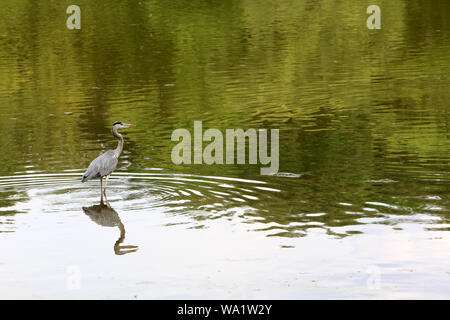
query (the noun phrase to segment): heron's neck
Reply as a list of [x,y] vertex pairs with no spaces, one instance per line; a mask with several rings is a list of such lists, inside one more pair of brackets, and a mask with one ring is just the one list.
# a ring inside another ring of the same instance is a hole
[[117,129],[113,128],[112,131],[113,135],[118,139],[118,143],[117,147],[114,151],[117,157],[119,157],[123,149],[123,136],[117,132]]

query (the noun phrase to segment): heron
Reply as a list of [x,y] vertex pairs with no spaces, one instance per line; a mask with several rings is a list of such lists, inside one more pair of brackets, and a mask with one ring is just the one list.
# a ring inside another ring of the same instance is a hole
[[[106,189],[108,181],[110,175],[115,169],[117,165],[119,157],[123,149],[123,145],[124,141],[123,136],[119,134],[117,130],[132,127],[136,125],[123,123],[120,121],[118,121],[113,123],[111,131],[114,137],[118,138],[118,143],[117,148],[113,150],[109,150],[99,156],[92,161],[86,171],[83,175],[82,180],[83,183],[89,180],[94,179],[100,178],[101,190],[101,201],[103,204],[103,195],[106,200]],[[105,181],[105,185],[103,189],[103,177],[106,177]]]

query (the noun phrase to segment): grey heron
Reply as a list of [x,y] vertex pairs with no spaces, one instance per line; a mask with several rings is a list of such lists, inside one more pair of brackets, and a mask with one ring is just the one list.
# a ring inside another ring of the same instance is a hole
[[[109,150],[99,156],[92,161],[84,174],[82,178],[82,182],[85,182],[89,180],[94,179],[100,178],[101,186],[101,202],[103,202],[103,195],[106,200],[106,188],[109,176],[115,169],[117,165],[119,157],[123,149],[123,136],[116,130],[132,127],[136,126],[135,125],[123,123],[118,121],[113,124],[112,129],[112,133],[118,140],[118,144],[116,150]],[[102,186],[103,182],[103,177],[106,177],[105,182],[105,187]]]

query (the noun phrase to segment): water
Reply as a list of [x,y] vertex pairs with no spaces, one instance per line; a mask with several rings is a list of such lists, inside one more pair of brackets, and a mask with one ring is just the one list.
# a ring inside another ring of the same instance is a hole
[[[365,1],[238,1],[198,3],[187,1],[77,1],[82,11],[82,30],[66,30],[66,4],[6,0],[0,8],[0,164],[0,298],[368,298],[449,298],[450,286],[449,112],[450,28],[448,24],[449,3],[442,1],[378,1],[382,11],[382,30],[367,30]],[[193,130],[193,121],[202,119],[204,129],[251,128],[280,129],[280,170],[275,176],[260,176],[260,165],[173,165],[171,132],[179,127]],[[124,132],[125,147],[116,170],[108,184],[109,207],[99,207],[99,181],[80,182],[84,170],[98,154],[117,145],[109,128],[117,120],[138,125]]]

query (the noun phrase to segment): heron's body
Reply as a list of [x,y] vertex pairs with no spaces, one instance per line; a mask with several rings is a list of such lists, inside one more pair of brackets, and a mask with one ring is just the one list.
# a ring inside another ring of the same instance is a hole
[[[116,168],[118,161],[118,159],[123,149],[123,136],[117,132],[117,130],[134,126],[130,124],[125,124],[121,122],[116,122],[113,124],[112,131],[113,135],[118,139],[118,147],[114,150],[109,150],[99,156],[92,161],[84,174],[82,178],[82,183],[92,179],[96,179],[100,178],[101,186],[101,199],[103,202],[103,195],[106,199],[106,187],[109,176]],[[106,182],[104,188],[102,187],[103,177],[106,177]]]
[[83,174],[82,183],[92,179],[102,178],[105,176],[109,176],[115,169],[117,165],[118,161],[118,157],[113,150],[109,150],[96,158],[92,161],[84,175]]

